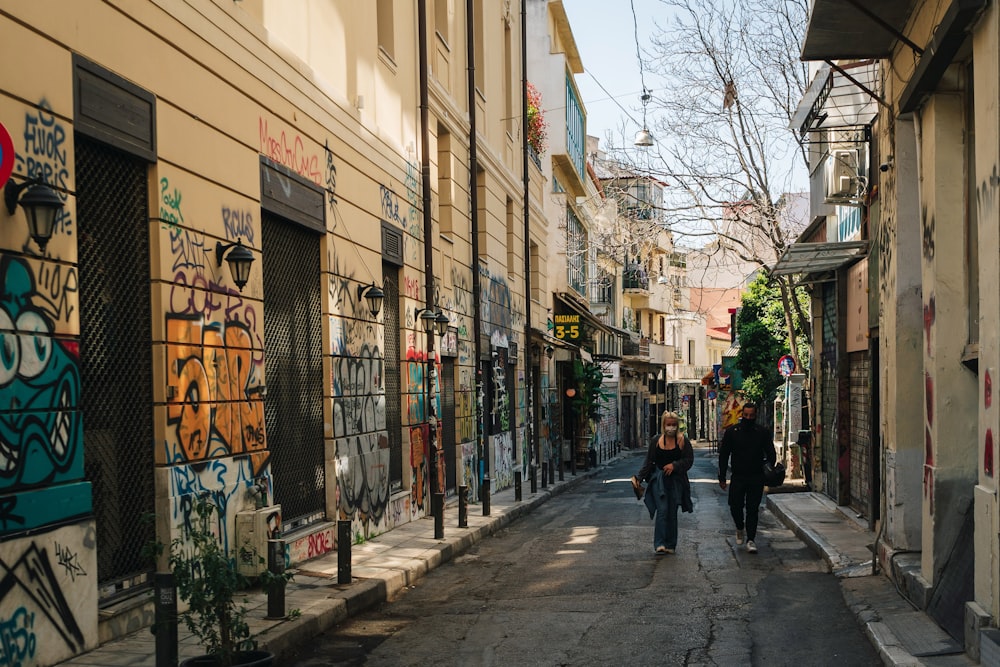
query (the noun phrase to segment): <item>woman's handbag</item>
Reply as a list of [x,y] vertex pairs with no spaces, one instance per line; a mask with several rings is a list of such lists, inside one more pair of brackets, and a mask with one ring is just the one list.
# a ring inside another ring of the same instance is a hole
[[641,483],[636,476],[632,476],[630,480],[635,494],[637,499],[641,500],[644,493],[644,489]]
[[780,462],[773,466],[768,461],[764,461],[763,466],[763,473],[765,484],[769,487],[777,487],[784,483],[785,476],[785,466]]

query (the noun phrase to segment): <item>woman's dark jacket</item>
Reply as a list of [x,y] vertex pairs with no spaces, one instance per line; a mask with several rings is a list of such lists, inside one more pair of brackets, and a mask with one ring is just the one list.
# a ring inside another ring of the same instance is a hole
[[[694,459],[693,449],[687,437],[679,433],[677,438],[681,453],[681,458],[673,462],[674,468],[671,478],[676,478],[681,488],[681,509],[685,512],[693,512],[693,506],[688,471],[693,465]],[[651,482],[644,499],[648,507],[654,500],[654,493],[663,493],[660,477],[667,478],[660,469],[656,468],[654,464],[654,455],[660,435],[652,439],[644,463],[636,477],[642,482]]]

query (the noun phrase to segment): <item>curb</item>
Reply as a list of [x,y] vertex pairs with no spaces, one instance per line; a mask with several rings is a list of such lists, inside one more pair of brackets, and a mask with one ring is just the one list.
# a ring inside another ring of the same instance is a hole
[[[880,614],[871,604],[847,589],[842,581],[840,588],[845,602],[877,652],[883,664],[888,667],[913,667],[923,665],[921,661],[908,653],[890,628],[882,622]],[[780,507],[768,497],[766,506],[792,532],[824,559],[833,574],[841,580],[850,576],[857,564],[853,564],[839,553],[835,547],[806,525],[797,515]]]

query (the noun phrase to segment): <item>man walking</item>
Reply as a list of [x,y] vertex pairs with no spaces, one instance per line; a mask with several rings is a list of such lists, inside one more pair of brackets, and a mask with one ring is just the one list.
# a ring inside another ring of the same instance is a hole
[[764,488],[763,464],[766,458],[773,466],[776,462],[776,453],[769,431],[756,424],[756,405],[747,402],[742,408],[742,416],[740,423],[727,429],[720,444],[719,455],[719,482],[722,489],[727,490],[726,473],[731,458],[732,472],[729,488],[728,500],[736,528],[736,545],[742,545],[746,539],[746,552],[757,553],[755,541],[759,510]]

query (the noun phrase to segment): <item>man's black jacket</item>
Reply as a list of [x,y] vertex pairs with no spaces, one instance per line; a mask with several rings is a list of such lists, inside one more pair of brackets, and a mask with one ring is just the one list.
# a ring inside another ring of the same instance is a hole
[[773,465],[776,461],[776,454],[769,430],[754,423],[744,423],[742,421],[726,430],[720,445],[719,456],[719,482],[725,482],[727,469],[731,457],[732,463],[732,476],[747,479],[763,478],[762,466],[765,459]]

